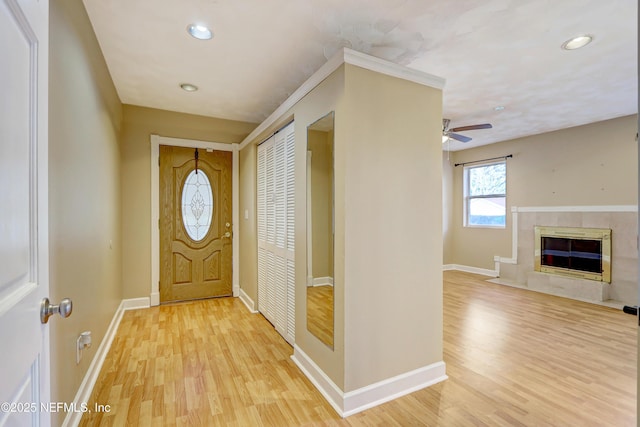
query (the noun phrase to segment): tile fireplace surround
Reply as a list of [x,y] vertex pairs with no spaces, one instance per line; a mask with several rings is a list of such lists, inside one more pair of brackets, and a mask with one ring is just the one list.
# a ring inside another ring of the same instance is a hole
[[[638,250],[637,246],[638,220],[637,206],[569,206],[567,207],[512,207],[513,246],[511,258],[495,256],[495,267],[499,277],[491,281],[496,283],[519,287],[580,300],[593,302],[618,307],[638,304]],[[590,280],[567,277],[534,271],[534,226],[578,227],[589,228],[608,228],[612,229],[611,266],[611,284]]]

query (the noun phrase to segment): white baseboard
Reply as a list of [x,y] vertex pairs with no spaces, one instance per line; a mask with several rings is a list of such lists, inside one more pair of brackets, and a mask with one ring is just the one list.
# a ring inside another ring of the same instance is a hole
[[477,274],[483,275],[491,277],[498,277],[499,273],[495,270],[484,269],[475,267],[455,264],[447,264],[443,266],[443,271],[447,271],[452,270],[460,271]]
[[[147,296],[143,298],[139,298],[122,300],[115,313],[82,381],[76,394],[73,401],[72,407],[81,407],[82,404],[88,402],[106,357],[117,332],[120,322],[125,311],[135,309],[146,308],[150,308],[150,300]],[[82,415],[82,411],[69,411],[62,424],[63,427],[75,427],[79,425]]]
[[427,387],[447,379],[445,362],[441,361],[361,388],[350,392],[345,393],[298,347],[294,345],[294,354],[291,358],[342,418],[350,416],[413,392]]
[[128,310],[147,308],[151,307],[150,306],[150,297],[144,297],[140,298],[126,299],[122,301],[121,305],[125,311]]
[[497,262],[507,264],[517,264],[517,259],[511,258],[502,257],[498,256],[494,256],[494,262]]
[[318,278],[313,278],[312,286],[316,287],[317,286],[333,286],[334,282],[333,278],[331,277],[316,277]]
[[239,296],[240,300],[244,303],[251,313],[258,313],[258,311],[254,301],[248,296],[244,290],[244,289],[240,288],[239,292]]
[[339,415],[344,417],[344,395],[341,389],[317,366],[313,360],[296,345],[294,345],[294,354],[290,357],[293,361],[318,390]]
[[344,394],[344,412],[343,417],[347,417],[411,393],[438,383],[447,379],[445,362],[441,361],[384,380]]

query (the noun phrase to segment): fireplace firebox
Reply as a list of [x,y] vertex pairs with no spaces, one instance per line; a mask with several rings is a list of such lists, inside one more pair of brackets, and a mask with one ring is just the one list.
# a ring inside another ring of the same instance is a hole
[[534,266],[536,271],[610,283],[611,279],[611,229],[550,227],[535,226],[535,254]]

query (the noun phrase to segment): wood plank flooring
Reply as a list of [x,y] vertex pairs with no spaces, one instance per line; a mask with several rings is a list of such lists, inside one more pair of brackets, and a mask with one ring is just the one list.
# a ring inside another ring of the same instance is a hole
[[481,276],[457,272],[444,272],[444,359],[449,377],[446,381],[344,419],[340,418],[289,358],[293,350],[262,316],[249,313],[238,299],[213,299],[126,312],[88,404],[92,409],[94,403],[111,405],[111,413],[85,413],[81,426],[161,426],[586,426],[636,426],[636,318],[613,309],[489,283]]

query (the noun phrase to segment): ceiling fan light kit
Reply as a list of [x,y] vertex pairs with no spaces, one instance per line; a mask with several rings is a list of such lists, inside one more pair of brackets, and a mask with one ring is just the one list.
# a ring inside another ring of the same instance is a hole
[[457,132],[462,132],[466,131],[484,129],[488,129],[492,128],[492,125],[488,123],[472,125],[457,127],[449,129],[450,119],[443,119],[443,138],[442,142],[444,143],[450,138],[451,138],[464,143],[468,142],[472,140],[472,138],[456,133]]

